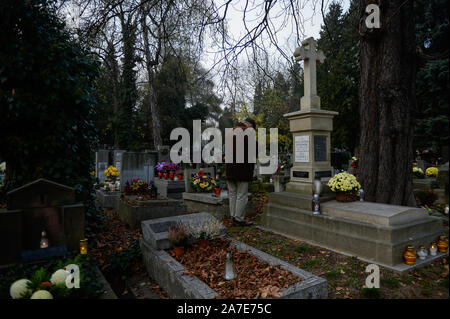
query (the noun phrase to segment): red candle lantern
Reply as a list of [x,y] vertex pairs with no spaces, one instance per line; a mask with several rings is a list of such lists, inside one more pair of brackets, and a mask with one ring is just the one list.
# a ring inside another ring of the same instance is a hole
[[169,176],[170,180],[173,180],[175,175],[173,171],[170,171]]
[[216,187],[215,190],[214,189],[216,195],[220,195],[221,189],[220,191],[220,187]]
[[160,172],[158,172],[158,176],[160,180],[162,177],[162,173]]
[[163,176],[164,179],[167,179],[168,176],[167,173],[164,173]]

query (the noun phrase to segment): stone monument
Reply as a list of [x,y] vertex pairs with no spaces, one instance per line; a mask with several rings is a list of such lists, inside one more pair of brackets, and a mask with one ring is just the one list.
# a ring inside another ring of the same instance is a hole
[[[316,62],[325,60],[324,54],[316,49],[316,43],[312,37],[302,42],[302,46],[294,51],[296,59],[305,61],[304,69],[305,95],[301,100],[301,110],[284,115],[290,122],[290,127],[294,141],[293,166],[290,174],[291,180],[286,186],[286,191],[269,193],[269,201],[265,204],[260,226],[283,234],[292,236],[318,246],[324,247],[348,254],[355,255],[364,260],[376,263],[400,272],[407,271],[411,268],[429,263],[443,255],[433,256],[422,262],[417,262],[415,266],[409,266],[403,263],[403,251],[407,245],[421,246],[428,245],[444,232],[440,218],[430,216],[422,209],[409,207],[357,201],[348,203],[336,202],[326,183],[333,175],[334,170],[331,165],[330,148],[330,134],[332,130],[332,118],[338,113],[320,109],[320,100],[316,91]],[[324,192],[321,197],[321,214],[313,215],[311,204],[313,192],[313,184],[315,178],[320,178]]]
[[316,41],[311,37],[302,42],[302,46],[295,50],[294,55],[297,61],[304,60],[304,95],[301,99],[300,111],[290,113],[283,115],[289,120],[290,126],[290,130],[293,135],[293,167],[291,168],[290,181],[286,186],[287,191],[301,194],[312,195],[312,187],[314,179],[319,177],[324,183],[324,189],[327,190],[326,183],[333,174],[333,169],[331,165],[330,146],[330,134],[333,128],[333,117],[339,113],[332,111],[322,110],[320,106],[320,98],[317,94],[316,67],[317,61],[323,62],[325,57],[322,51],[318,50]]

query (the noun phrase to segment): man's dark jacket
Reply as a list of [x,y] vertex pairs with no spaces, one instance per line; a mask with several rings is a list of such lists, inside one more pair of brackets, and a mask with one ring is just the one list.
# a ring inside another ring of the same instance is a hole
[[[244,163],[236,163],[236,136],[233,136],[233,163],[226,163],[225,166],[226,179],[230,181],[239,182],[249,182],[253,180],[253,176],[255,163],[248,163],[248,136],[244,136]],[[238,123],[234,128],[240,127],[244,130],[248,127],[243,123]]]

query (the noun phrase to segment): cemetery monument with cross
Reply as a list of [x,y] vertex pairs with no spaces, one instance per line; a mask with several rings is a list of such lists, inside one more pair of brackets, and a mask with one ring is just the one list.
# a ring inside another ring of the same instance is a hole
[[[300,110],[283,115],[288,119],[293,137],[293,166],[290,173],[290,180],[284,192],[270,193],[268,201],[265,205],[261,223],[263,227],[320,246],[357,256],[361,259],[379,264],[396,271],[407,271],[409,266],[403,263],[403,251],[407,245],[419,246],[429,244],[445,232],[439,218],[428,216],[422,209],[402,206],[357,201],[347,203],[337,202],[326,183],[334,175],[330,159],[330,135],[333,128],[333,117],[339,113],[321,109],[320,98],[317,94],[316,79],[316,62],[324,62],[325,56],[317,47],[316,42],[312,37],[302,41],[302,46],[295,50],[294,55],[298,61],[304,60],[304,88],[305,96],[301,97]],[[311,205],[315,179],[321,179],[323,193],[320,198],[321,203],[321,215],[313,215]]]

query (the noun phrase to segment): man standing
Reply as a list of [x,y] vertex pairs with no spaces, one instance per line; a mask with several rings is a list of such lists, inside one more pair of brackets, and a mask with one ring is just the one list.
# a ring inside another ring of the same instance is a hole
[[[247,222],[245,219],[245,210],[248,199],[248,183],[253,180],[254,169],[255,163],[249,163],[248,154],[248,137],[244,136],[244,163],[236,163],[236,136],[233,136],[233,163],[225,163],[226,176],[229,192],[229,197],[230,213],[234,225],[241,226],[249,226],[253,224],[252,222]],[[256,129],[256,124],[254,120],[248,117],[244,122],[237,123],[233,129],[240,128],[243,130],[250,128]]]

